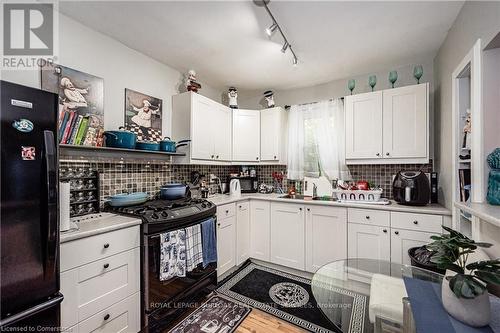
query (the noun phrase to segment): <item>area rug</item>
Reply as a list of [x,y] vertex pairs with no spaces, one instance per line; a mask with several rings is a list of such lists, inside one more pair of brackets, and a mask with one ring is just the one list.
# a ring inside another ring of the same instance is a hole
[[[327,305],[322,305],[328,307],[329,317],[327,318],[316,302],[311,289],[311,280],[259,265],[250,263],[226,281],[218,288],[217,292],[261,310],[312,332],[323,333],[361,333],[373,331],[369,322],[368,309],[368,296],[342,289],[329,286],[327,291],[331,302]],[[332,322],[328,318],[333,318]]]
[[179,323],[168,332],[171,333],[197,333],[201,332],[208,333],[229,333],[234,331],[250,312],[252,309],[238,302],[233,301],[219,295],[212,296],[209,300],[208,300],[190,315]]

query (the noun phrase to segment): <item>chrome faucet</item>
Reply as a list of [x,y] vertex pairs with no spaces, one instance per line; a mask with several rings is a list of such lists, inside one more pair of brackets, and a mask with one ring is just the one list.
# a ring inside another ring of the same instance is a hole
[[313,185],[313,198],[317,197],[317,186],[314,182]]

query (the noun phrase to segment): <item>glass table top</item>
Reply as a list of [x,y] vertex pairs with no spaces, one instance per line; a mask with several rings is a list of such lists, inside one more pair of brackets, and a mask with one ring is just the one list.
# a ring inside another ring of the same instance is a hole
[[319,307],[327,318],[345,333],[384,332],[412,332],[411,326],[413,321],[404,284],[403,277],[409,277],[438,283],[442,283],[443,275],[408,265],[395,264],[387,261],[368,259],[347,259],[329,263],[320,268],[314,275],[312,281],[312,291]]

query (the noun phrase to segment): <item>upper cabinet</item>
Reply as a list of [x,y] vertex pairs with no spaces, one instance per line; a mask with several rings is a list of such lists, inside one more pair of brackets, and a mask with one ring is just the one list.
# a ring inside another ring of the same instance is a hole
[[260,158],[262,162],[277,162],[286,163],[285,153],[286,147],[285,148],[286,138],[286,118],[285,111],[279,107],[265,109],[260,111]]
[[232,118],[231,109],[201,95],[190,92],[185,93],[173,96],[172,123],[172,139],[177,141],[185,139],[191,139],[191,143],[186,147],[180,148],[179,151],[187,153],[185,156],[175,160],[179,163],[211,163],[230,162],[232,158],[232,139],[231,135],[232,131]]
[[351,164],[380,164],[403,163],[427,163],[429,159],[429,88],[427,83],[350,96],[346,97],[345,103],[346,147],[346,163]]
[[260,158],[260,118],[261,114],[259,110],[252,110],[234,109],[232,115],[232,129],[233,135],[232,160],[236,162],[247,162],[252,163],[259,162]]

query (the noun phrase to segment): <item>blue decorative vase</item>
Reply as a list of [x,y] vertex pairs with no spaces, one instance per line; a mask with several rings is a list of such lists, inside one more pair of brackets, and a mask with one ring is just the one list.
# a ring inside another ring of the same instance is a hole
[[493,152],[489,154],[487,158],[487,162],[491,169],[489,173],[488,184],[488,189],[486,198],[489,203],[493,205],[500,205],[500,148],[496,148]]

